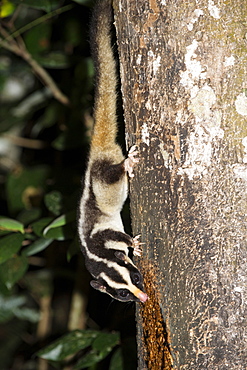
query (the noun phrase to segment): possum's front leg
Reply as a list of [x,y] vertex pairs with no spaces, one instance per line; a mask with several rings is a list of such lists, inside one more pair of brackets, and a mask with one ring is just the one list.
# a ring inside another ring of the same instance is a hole
[[139,162],[139,157],[136,157],[139,153],[136,145],[135,145],[131,147],[128,153],[128,157],[124,162],[124,168],[126,172],[128,172],[129,177],[134,177],[133,170],[134,165]]

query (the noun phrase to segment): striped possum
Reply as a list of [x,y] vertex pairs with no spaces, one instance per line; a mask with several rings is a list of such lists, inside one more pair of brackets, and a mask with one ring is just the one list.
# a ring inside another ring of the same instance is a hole
[[149,298],[143,290],[143,280],[141,274],[128,255],[129,248],[133,248],[133,255],[141,255],[141,244],[138,236],[134,238],[125,233],[120,214],[123,205],[128,194],[128,181],[127,174],[133,178],[133,167],[138,161],[138,152],[135,146],[130,149],[127,158],[124,157],[120,146],[116,143],[117,129],[116,100],[116,86],[117,82],[116,71],[116,65],[111,44],[112,9],[110,0],[100,0],[96,5],[93,16],[91,28],[91,44],[96,73],[96,83],[94,117],[94,126],[87,169],[85,174],[84,187],[79,206],[78,230],[82,251],[85,257],[85,263],[88,270],[95,279],[90,282],[92,287],[111,296],[119,301],[139,301],[144,302]]

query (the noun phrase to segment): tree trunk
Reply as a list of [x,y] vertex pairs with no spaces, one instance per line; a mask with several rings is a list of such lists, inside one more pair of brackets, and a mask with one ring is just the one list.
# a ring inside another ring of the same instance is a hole
[[135,261],[142,269],[145,279],[146,290],[150,298],[146,304],[137,306],[139,369],[203,369],[238,370],[247,369],[247,237],[247,123],[246,71],[247,65],[247,36],[246,31],[247,1],[187,0],[115,0],[114,5],[119,53],[123,101],[128,145],[138,144],[141,159],[131,184],[131,207],[133,223],[133,234],[141,233],[143,243],[143,259]]

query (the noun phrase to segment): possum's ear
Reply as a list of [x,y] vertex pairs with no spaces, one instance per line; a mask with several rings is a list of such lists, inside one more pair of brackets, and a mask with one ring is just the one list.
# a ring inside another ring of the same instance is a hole
[[102,292],[106,292],[106,287],[98,282],[99,281],[93,280],[89,282],[91,283],[90,284],[93,288]]
[[125,253],[118,251],[117,251],[114,253],[117,258],[122,261],[126,264],[132,264],[131,260],[130,259]]

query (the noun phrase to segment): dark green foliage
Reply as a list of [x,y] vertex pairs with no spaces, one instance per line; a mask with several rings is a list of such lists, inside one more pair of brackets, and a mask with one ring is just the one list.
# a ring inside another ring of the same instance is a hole
[[[59,362],[65,361],[69,358],[68,362],[71,362],[74,357],[74,361],[73,369],[85,369],[98,363],[106,357],[120,341],[119,333],[105,333],[93,330],[76,330],[62,337],[44,349],[43,349],[36,354],[42,358],[47,360]],[[78,360],[75,359],[75,355],[79,352],[84,350],[83,356]],[[115,363],[116,359],[114,359]]]

